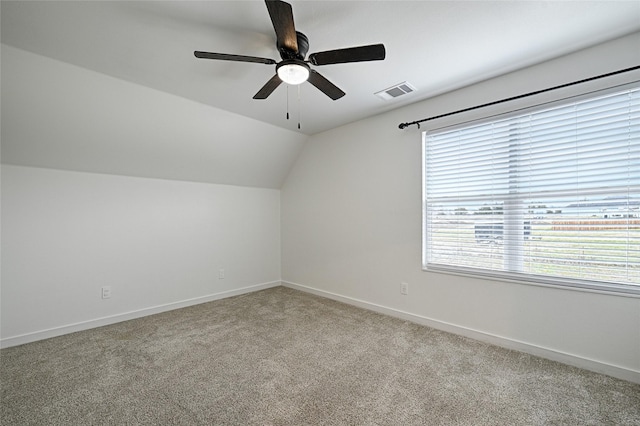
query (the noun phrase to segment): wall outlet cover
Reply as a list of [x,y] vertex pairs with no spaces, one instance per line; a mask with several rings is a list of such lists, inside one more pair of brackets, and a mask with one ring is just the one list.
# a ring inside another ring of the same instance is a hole
[[408,295],[408,283],[403,283],[405,282],[401,283],[401,287],[400,290],[401,294],[406,295]]
[[111,287],[109,286],[103,286],[101,289],[102,300],[103,299],[107,299],[111,297]]

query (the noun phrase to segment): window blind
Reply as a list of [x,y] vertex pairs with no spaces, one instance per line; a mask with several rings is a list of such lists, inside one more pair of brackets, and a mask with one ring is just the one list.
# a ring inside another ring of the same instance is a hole
[[497,117],[492,120],[423,134],[424,172],[423,203],[424,211],[423,260],[425,269],[439,269],[565,285],[640,293],[640,87],[636,86],[611,93],[600,93],[578,101]]

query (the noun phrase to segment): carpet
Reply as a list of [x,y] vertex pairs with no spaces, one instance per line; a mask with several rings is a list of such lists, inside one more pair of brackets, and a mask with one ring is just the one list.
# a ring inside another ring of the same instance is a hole
[[2,425],[108,425],[143,424],[166,425],[633,425],[640,425],[640,389],[639,385],[422,326],[288,288],[278,287],[1,350],[0,354],[1,416]]

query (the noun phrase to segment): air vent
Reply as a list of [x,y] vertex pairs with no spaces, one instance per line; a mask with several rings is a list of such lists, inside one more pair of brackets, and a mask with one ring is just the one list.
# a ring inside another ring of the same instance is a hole
[[375,93],[375,95],[379,97],[384,100],[389,100],[394,99],[412,92],[417,89],[409,83],[405,81],[406,82],[399,83],[393,86],[383,90]]

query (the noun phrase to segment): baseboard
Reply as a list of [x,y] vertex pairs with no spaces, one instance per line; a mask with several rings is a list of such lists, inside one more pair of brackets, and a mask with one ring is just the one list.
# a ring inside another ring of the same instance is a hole
[[195,298],[170,303],[114,315],[66,325],[30,333],[0,339],[0,348],[5,348],[33,342],[75,332],[81,331],[143,317],[164,312],[235,296],[249,293],[282,285],[280,281],[269,282],[221,292]]
[[512,339],[457,325],[391,308],[365,301],[291,282],[283,281],[282,286],[306,292],[369,310],[455,334],[498,346],[526,353],[591,371],[600,373],[631,382],[640,384],[640,372],[567,353]]

